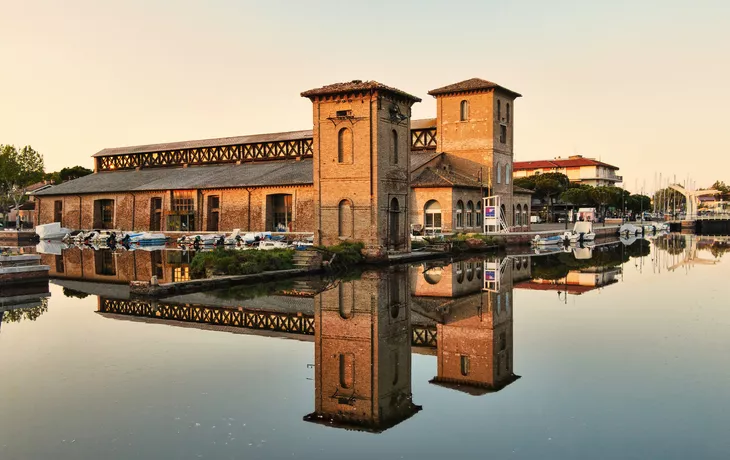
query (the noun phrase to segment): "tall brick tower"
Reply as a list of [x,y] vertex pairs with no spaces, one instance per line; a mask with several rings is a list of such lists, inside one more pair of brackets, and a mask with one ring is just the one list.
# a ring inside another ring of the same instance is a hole
[[407,224],[410,187],[410,108],[419,98],[377,82],[356,80],[346,83],[337,83],[301,93],[313,102],[313,146],[315,202],[315,244],[333,245],[346,240],[364,242],[367,255],[371,259],[385,258],[388,251],[407,252],[411,249]]
[[492,82],[477,78],[474,78],[429,91],[428,94],[435,97],[437,101],[437,152],[445,152],[467,159],[483,165],[483,183],[492,185],[489,194],[501,196],[506,214],[504,217],[508,222],[512,222],[512,166],[513,160],[514,102],[521,95]]
[[412,403],[411,380],[410,296],[407,271],[402,268],[384,272],[365,272],[360,280],[341,282],[334,288],[315,296],[315,411],[303,418],[307,421],[338,427],[379,432],[397,424],[418,412],[420,407]]

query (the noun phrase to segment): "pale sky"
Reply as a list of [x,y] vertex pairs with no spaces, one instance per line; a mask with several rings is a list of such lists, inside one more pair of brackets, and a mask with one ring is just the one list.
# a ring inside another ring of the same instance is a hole
[[627,189],[654,188],[656,173],[694,178],[699,188],[720,179],[730,183],[730,40],[730,0],[547,1],[543,0],[417,1],[260,1],[57,0],[0,0],[0,144],[31,145],[44,155],[48,171],[78,164],[92,168],[91,156],[101,148],[312,128],[311,103],[298,93],[325,84],[356,79],[381,81],[425,99],[413,110],[414,118],[435,117],[435,100],[425,93],[431,89],[473,77],[488,79],[523,94],[515,105],[515,161],[546,159],[578,153],[619,166]]

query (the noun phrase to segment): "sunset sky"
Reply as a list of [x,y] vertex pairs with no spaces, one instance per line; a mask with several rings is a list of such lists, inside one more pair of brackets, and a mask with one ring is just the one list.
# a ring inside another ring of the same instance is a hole
[[91,154],[109,147],[311,128],[311,103],[298,95],[301,91],[333,82],[372,79],[402,89],[425,99],[414,107],[414,118],[435,117],[435,100],[426,94],[430,89],[473,77],[488,79],[523,94],[515,106],[515,161],[581,154],[619,166],[628,190],[653,189],[656,173],[694,179],[700,188],[720,179],[730,183],[730,0],[543,1],[340,1],[182,1],[128,0],[123,2],[0,0],[0,144],[31,145],[44,155],[48,171],[78,164],[91,168]]

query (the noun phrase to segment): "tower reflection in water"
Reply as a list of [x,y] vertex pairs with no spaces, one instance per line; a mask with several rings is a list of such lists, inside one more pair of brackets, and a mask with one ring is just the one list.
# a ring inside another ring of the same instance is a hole
[[411,330],[410,297],[407,269],[402,267],[389,270],[365,272],[359,280],[339,281],[336,286],[315,296],[315,411],[303,417],[306,421],[338,427],[379,432],[397,424],[418,412],[422,408],[412,402],[411,375]]

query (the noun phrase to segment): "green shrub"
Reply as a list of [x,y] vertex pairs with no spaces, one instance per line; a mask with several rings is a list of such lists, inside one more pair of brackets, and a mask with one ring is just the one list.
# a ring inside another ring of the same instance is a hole
[[260,273],[266,271],[282,270],[294,268],[293,259],[295,251],[287,249],[278,249],[265,251],[253,250],[242,251],[219,248],[209,252],[198,252],[191,262],[190,267],[191,277],[198,279],[211,275],[239,275]]
[[425,241],[413,241],[412,240],[411,245],[412,250],[414,250],[426,247],[429,244]]
[[331,266],[335,268],[343,268],[362,263],[364,259],[362,252],[364,248],[364,244],[360,242],[352,242],[346,241],[333,246],[319,246],[315,248],[322,252],[324,260],[332,262]]

